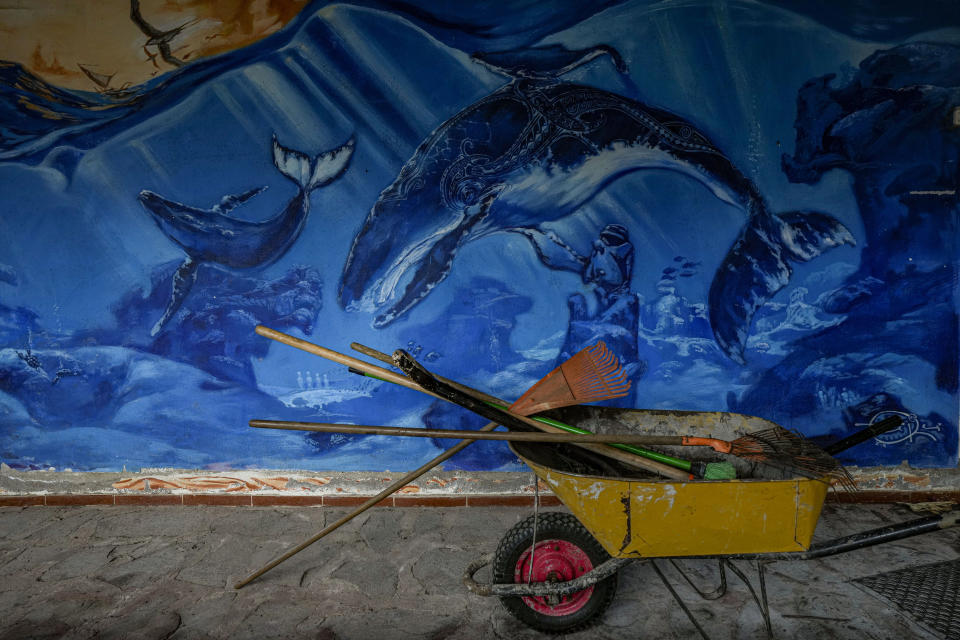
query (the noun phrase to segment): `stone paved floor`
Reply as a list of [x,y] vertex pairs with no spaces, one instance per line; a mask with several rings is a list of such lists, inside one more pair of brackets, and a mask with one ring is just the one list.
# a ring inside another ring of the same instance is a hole
[[[0,509],[0,638],[179,638],[464,639],[522,639],[545,637],[512,619],[495,599],[472,596],[460,583],[463,570],[471,560],[494,550],[501,534],[531,511],[517,508],[376,508],[239,591],[232,589],[235,582],[346,513],[346,509],[274,507],[109,507],[37,507]],[[771,564],[767,581],[774,630],[777,638],[932,638],[937,637],[848,580],[908,566],[956,558],[960,553],[960,531],[953,529],[816,561]],[[660,583],[650,565],[635,563],[621,570],[619,594],[597,627],[565,638],[597,640],[644,637],[693,639],[697,633]],[[762,619],[746,588],[732,575],[727,596],[712,602],[698,600],[664,562],[665,569],[712,638],[763,638]],[[816,538],[825,539],[918,517],[903,505],[827,505]],[[708,578],[714,565],[690,562],[693,571]]]

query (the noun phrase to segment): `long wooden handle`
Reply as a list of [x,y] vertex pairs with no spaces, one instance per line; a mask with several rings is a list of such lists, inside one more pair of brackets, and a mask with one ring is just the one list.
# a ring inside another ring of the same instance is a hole
[[598,434],[592,433],[582,434],[565,432],[555,433],[520,431],[494,432],[479,432],[463,429],[443,429],[413,428],[389,426],[270,420],[255,420],[248,421],[250,427],[284,430],[295,430],[328,433],[345,433],[352,434],[487,440],[557,443],[613,443],[655,445],[684,445],[683,437],[628,434]]
[[[415,470],[407,474],[391,484],[376,495],[370,498],[353,511],[326,527],[309,539],[303,542],[235,584],[234,589],[240,589],[251,582],[334,531],[394,493],[452,457],[474,442],[474,439],[466,439],[457,444]],[[254,330],[260,335],[288,345],[323,357],[405,386],[408,381],[405,377],[388,370],[381,368],[272,329],[260,325]],[[489,422],[477,432],[491,431],[499,425],[495,422]]]

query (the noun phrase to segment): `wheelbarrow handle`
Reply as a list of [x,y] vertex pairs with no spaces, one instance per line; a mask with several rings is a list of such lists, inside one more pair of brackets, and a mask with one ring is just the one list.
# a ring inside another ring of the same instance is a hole
[[[960,525],[960,510],[953,510],[943,514],[924,517],[848,536],[814,545],[807,551],[797,555],[797,559],[811,559],[820,558],[915,536],[954,527]],[[784,557],[789,558],[791,554],[784,554]]]

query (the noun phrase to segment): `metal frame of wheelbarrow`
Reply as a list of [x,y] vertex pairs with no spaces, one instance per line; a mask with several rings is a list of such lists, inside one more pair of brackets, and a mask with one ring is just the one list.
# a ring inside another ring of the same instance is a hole
[[[521,597],[566,596],[590,587],[611,576],[628,564],[638,561],[649,561],[665,586],[703,637],[709,638],[680,596],[674,589],[655,561],[659,559],[668,560],[701,598],[711,600],[723,597],[727,588],[726,572],[727,567],[746,584],[764,619],[767,635],[773,637],[765,579],[765,566],[773,562],[788,560],[808,560],[822,558],[953,527],[960,524],[960,509],[942,515],[930,516],[854,534],[812,545],[807,551],[696,556],[670,556],[651,558],[611,558],[584,575],[569,581],[550,583],[485,584],[476,582],[474,576],[479,570],[492,562],[493,554],[488,554],[468,565],[461,580],[470,592],[480,596]],[[720,585],[712,591],[706,592],[698,588],[675,561],[682,560],[717,560],[719,565]],[[750,560],[756,562],[759,584],[759,595],[748,577],[733,564],[732,560]]]

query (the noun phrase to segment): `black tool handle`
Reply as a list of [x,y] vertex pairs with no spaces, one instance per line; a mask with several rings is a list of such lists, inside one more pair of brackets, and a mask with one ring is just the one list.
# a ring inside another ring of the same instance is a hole
[[903,419],[899,416],[893,415],[852,434],[824,448],[824,451],[830,455],[835,455],[867,440],[892,430],[898,427],[903,423]]
[[531,431],[531,427],[521,420],[509,414],[499,410],[439,380],[404,350],[396,350],[393,354],[394,363],[418,385],[424,389],[490,420],[502,425],[512,430]]

